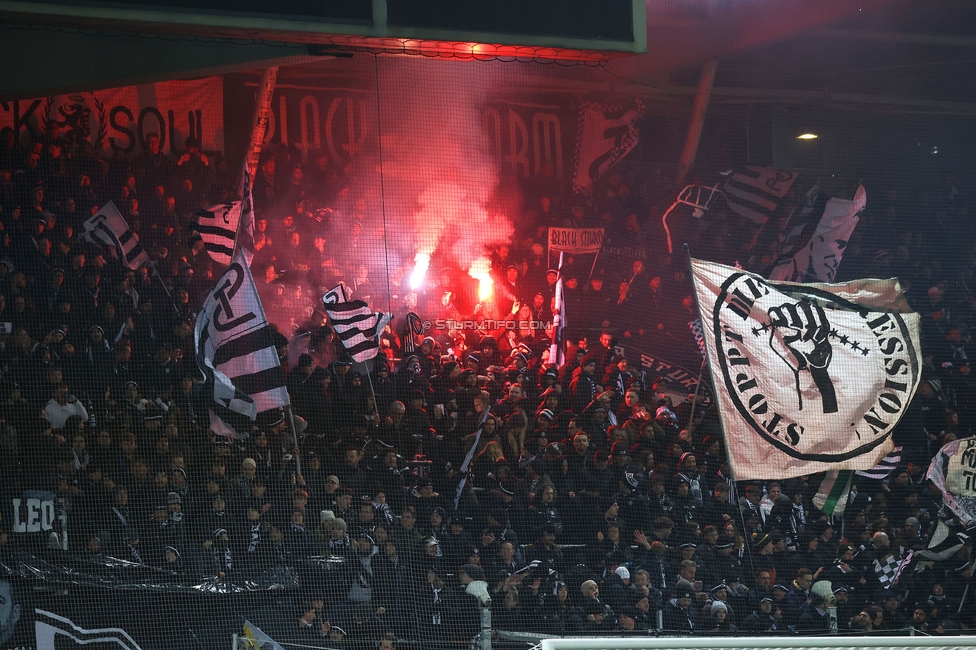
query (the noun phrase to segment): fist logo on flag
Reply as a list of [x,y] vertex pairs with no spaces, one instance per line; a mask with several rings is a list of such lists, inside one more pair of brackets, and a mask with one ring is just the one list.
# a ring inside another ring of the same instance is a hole
[[809,371],[821,395],[824,413],[834,413],[839,411],[835,391],[827,369],[832,357],[832,347],[829,339],[830,325],[823,307],[808,300],[792,303],[786,303],[770,308],[768,312],[770,327],[769,343],[774,353],[788,365],[794,374],[799,410],[803,410],[803,403],[800,376],[801,371]]
[[892,447],[892,431],[911,402],[920,377],[919,316],[902,308],[901,291],[896,280],[860,280],[838,285],[773,282],[752,273],[713,263],[692,259],[696,291],[701,312],[709,364],[716,381],[718,403],[736,480],[792,477],[832,469],[863,470],[874,466]]

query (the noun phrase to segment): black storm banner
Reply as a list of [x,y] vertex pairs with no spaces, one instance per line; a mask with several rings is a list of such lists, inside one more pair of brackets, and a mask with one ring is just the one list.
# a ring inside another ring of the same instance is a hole
[[841,284],[775,283],[739,269],[693,259],[692,266],[704,332],[731,464],[737,480],[788,478],[830,470],[868,470],[893,449],[892,431],[909,405],[920,379],[919,315],[909,311],[896,280],[862,280]]

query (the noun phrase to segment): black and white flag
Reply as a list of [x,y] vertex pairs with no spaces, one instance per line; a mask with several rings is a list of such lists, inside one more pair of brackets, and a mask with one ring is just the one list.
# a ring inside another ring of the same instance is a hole
[[854,472],[858,476],[878,480],[882,480],[888,477],[901,462],[901,458],[902,446],[897,446],[877,464],[873,467],[867,470],[861,470]]
[[250,180],[246,165],[243,174],[243,200],[215,205],[197,212],[194,217],[191,236],[200,237],[209,256],[215,261],[225,266],[229,265],[237,244],[244,250],[249,265],[253,256],[253,231],[254,219]]
[[120,259],[127,268],[134,270],[139,268],[149,260],[148,255],[129,228],[127,223],[113,203],[109,201],[98,213],[84,223],[83,230],[81,234],[82,239],[88,242],[108,247],[116,258]]
[[960,522],[968,528],[976,526],[976,438],[969,437],[951,441],[943,446],[931,462],[926,475],[942,492],[944,505],[949,508]]
[[750,165],[745,170],[734,173],[724,186],[723,192],[731,210],[760,226],[764,225],[776,212],[784,198],[798,176],[796,172],[789,172],[769,167]]
[[392,318],[389,314],[373,312],[365,301],[348,300],[348,289],[341,283],[323,295],[323,304],[338,338],[346,350],[355,362],[369,365],[379,352],[378,334],[380,334]]
[[53,650],[71,647],[104,648],[120,648],[124,650],[141,650],[139,645],[126,631],[119,628],[108,628],[86,629],[77,625],[67,618],[41,609],[35,609],[35,637],[37,650]]
[[206,251],[213,260],[223,265],[229,265],[233,255],[242,209],[242,200],[216,205],[201,210],[196,213],[192,227],[192,232],[200,237],[204,244]]
[[289,401],[284,375],[273,340],[273,332],[268,322],[253,279],[242,252],[239,251],[205,302],[196,324],[195,336],[198,365],[207,378],[214,380],[214,412],[220,417],[222,408],[254,418],[257,413],[288,405]]
[[910,564],[914,555],[914,550],[909,550],[907,556],[903,559],[891,554],[881,560],[875,559],[873,563],[875,574],[879,581],[883,589],[888,589],[896,585],[898,580],[906,567]]
[[832,198],[828,201],[823,214],[810,240],[791,257],[777,263],[769,275],[770,280],[799,282],[808,281],[832,282],[835,278],[840,263],[851,236],[859,221],[859,217],[866,205],[866,192],[862,186],[858,186],[853,200]]
[[707,352],[701,318],[687,322],[702,356],[703,361],[707,359]]
[[840,284],[773,283],[755,274],[713,263],[692,259],[693,275],[708,353],[708,362],[713,376],[732,469],[737,480],[787,478],[834,470],[869,470],[893,449],[892,431],[910,403],[920,380],[919,315],[900,310],[905,303],[897,280],[861,280]]

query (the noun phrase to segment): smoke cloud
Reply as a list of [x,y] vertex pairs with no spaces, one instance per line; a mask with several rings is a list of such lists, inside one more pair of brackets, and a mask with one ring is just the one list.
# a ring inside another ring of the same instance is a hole
[[481,116],[492,85],[481,78],[472,62],[380,58],[379,69],[381,140],[386,204],[389,244],[400,251],[410,272],[416,255],[432,255],[444,263],[453,263],[467,272],[477,260],[485,257],[485,246],[510,242],[515,230],[511,215],[493,213],[488,210],[499,182],[498,162],[492,154]]

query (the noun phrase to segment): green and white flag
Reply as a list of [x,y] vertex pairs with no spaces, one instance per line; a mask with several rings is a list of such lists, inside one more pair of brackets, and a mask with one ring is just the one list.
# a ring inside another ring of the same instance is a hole
[[842,515],[845,511],[848,500],[854,472],[850,470],[829,470],[813,498],[813,504],[826,515]]

